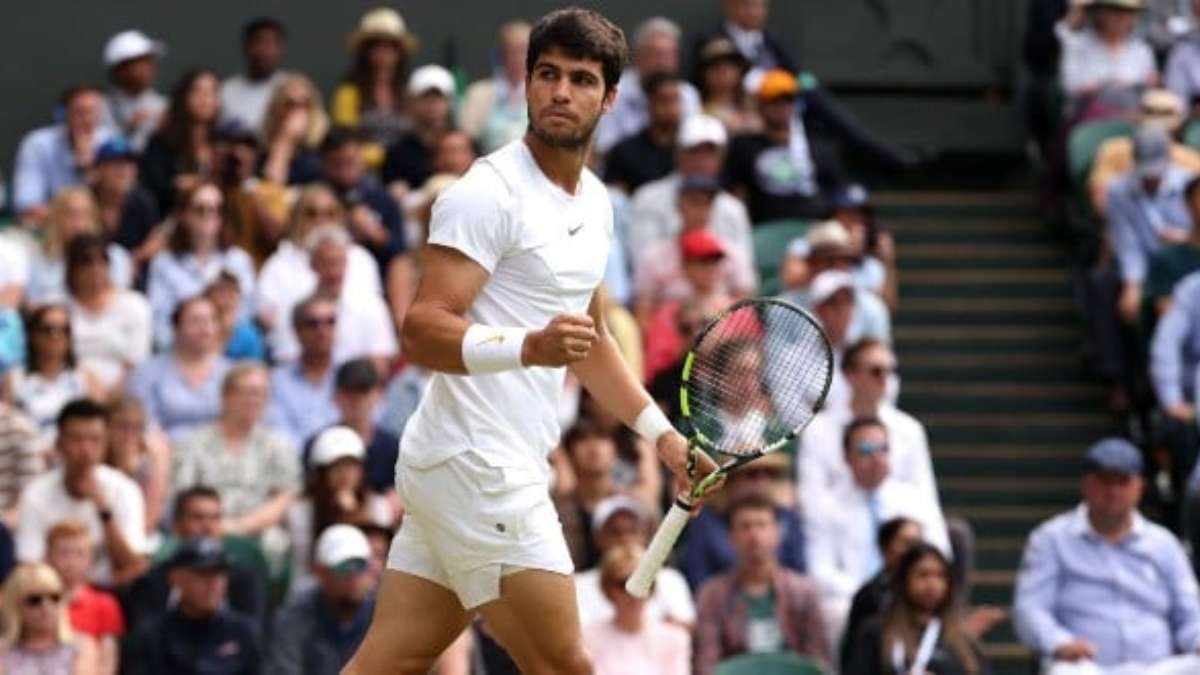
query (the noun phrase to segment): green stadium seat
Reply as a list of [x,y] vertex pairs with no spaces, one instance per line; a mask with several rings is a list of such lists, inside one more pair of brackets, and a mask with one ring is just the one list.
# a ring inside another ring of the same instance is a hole
[[753,238],[755,262],[760,281],[760,293],[765,296],[777,294],[780,287],[778,276],[789,242],[796,238],[805,236],[811,225],[810,221],[798,220],[779,220],[762,223],[755,226],[752,233]]
[[1132,122],[1125,120],[1104,120],[1079,125],[1072,131],[1068,143],[1068,166],[1072,187],[1086,194],[1086,186],[1095,156],[1103,143],[1112,138],[1131,135],[1134,128]]
[[791,653],[766,653],[762,654],[746,654],[729,659],[719,663],[715,671],[715,675],[822,675],[827,671],[818,663]]
[[1182,138],[1184,144],[1196,150],[1200,150],[1200,120],[1193,120],[1186,125]]

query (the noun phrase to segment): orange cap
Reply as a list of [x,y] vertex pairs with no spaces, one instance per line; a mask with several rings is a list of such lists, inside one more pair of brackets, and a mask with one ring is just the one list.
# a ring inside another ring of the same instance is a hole
[[786,70],[776,69],[763,74],[756,93],[758,99],[765,100],[787,97],[794,97],[800,92],[796,77]]

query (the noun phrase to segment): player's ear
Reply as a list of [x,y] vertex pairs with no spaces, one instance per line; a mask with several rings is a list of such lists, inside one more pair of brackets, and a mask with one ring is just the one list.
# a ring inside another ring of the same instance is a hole
[[613,84],[605,93],[602,103],[602,113],[606,113],[610,112],[614,105],[617,97],[618,89],[618,84]]

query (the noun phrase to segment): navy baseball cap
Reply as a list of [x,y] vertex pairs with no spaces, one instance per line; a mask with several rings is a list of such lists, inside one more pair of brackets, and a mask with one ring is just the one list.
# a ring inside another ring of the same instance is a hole
[[832,205],[835,209],[855,209],[865,207],[869,205],[869,194],[865,187],[860,184],[852,183],[837,191],[833,196],[831,201]]
[[230,560],[226,554],[220,539],[202,537],[181,542],[178,548],[169,560],[168,567],[172,569],[177,568],[183,568],[214,571],[227,570],[230,566]]
[[1143,468],[1142,455],[1138,448],[1123,438],[1111,437],[1099,441],[1090,447],[1085,456],[1085,469],[1086,473],[1103,472],[1117,473],[1132,476],[1141,475]]
[[108,139],[96,150],[95,163],[101,163],[118,160],[124,160],[137,161],[138,154],[126,138],[119,136]]

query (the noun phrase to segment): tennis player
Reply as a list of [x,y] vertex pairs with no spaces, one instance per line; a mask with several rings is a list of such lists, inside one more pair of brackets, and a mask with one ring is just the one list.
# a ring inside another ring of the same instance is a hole
[[435,202],[420,285],[403,327],[404,350],[410,360],[435,372],[424,398],[405,429],[397,469],[397,487],[408,512],[392,545],[370,629],[344,675],[425,674],[477,612],[525,673],[562,675],[593,672],[582,643],[569,554],[549,495],[547,454],[559,440],[556,410],[567,367],[600,403],[651,442],[684,489],[687,446],[624,363],[602,320],[598,292],[613,234],[613,217],[605,186],[584,165],[599,117],[611,108],[628,49],[622,31],[597,12],[572,8],[549,13],[532,30],[527,58],[528,130],[524,137],[481,159]]

